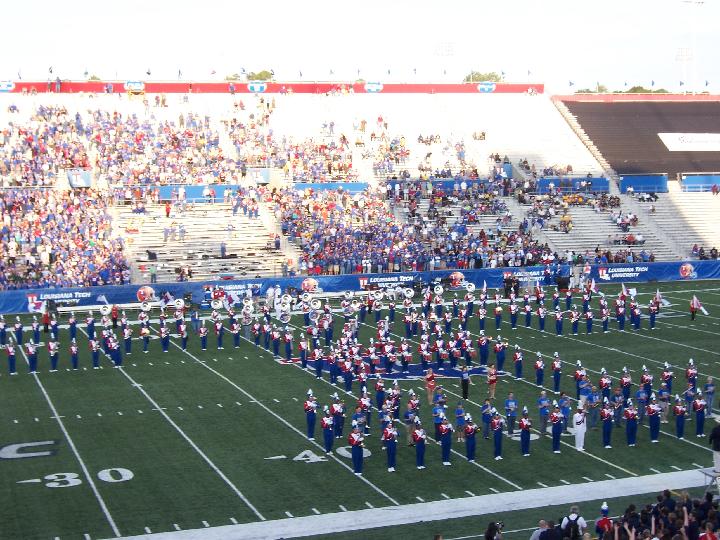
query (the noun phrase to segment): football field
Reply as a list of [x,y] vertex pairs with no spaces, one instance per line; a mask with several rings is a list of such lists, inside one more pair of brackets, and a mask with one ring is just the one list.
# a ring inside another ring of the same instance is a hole
[[[100,370],[92,369],[83,323],[79,325],[80,369],[70,370],[68,330],[60,329],[60,370],[50,374],[46,349],[39,348],[39,374],[28,374],[25,354],[18,354],[18,375],[9,376],[5,365],[0,376],[0,467],[3,485],[0,494],[0,538],[103,538],[192,531],[218,535],[216,527],[298,518],[298,536],[317,531],[312,522],[331,514],[342,524],[344,514],[362,517],[347,528],[373,527],[373,516],[385,507],[401,507],[417,514],[414,522],[426,519],[426,504],[533,490],[572,487],[583,500],[603,499],[586,494],[601,482],[689,471],[711,466],[712,458],[706,437],[695,437],[695,420],[686,423],[686,440],[676,439],[674,420],[661,426],[660,444],[650,444],[648,423],[639,428],[637,447],[627,447],[624,427],[614,427],[612,449],[603,448],[600,430],[588,430],[584,454],[575,450],[573,436],[563,436],[562,454],[553,454],[549,437],[532,437],[530,457],[521,456],[518,440],[505,436],[502,461],[494,461],[492,441],[478,437],[477,463],[466,462],[464,444],[453,441],[452,467],[442,467],[439,446],[428,444],[425,470],[415,469],[415,449],[405,446],[405,430],[400,426],[397,472],[389,474],[379,439],[377,413],[373,413],[362,477],[353,475],[347,438],[348,427],[330,455],[325,455],[319,426],[313,442],[307,439],[303,402],[310,387],[322,405],[331,403],[330,395],[338,391],[351,412],[359,393],[357,382],[348,396],[342,384],[330,385],[328,374],[316,380],[314,370],[284,362],[244,339],[236,349],[227,331],[220,351],[211,332],[206,352],[193,334],[185,351],[174,336],[168,353],[163,353],[158,339],[152,339],[146,355],[138,338],[120,370],[103,356]],[[668,305],[663,307],[652,332],[644,309],[641,330],[620,332],[612,319],[608,335],[601,332],[596,298],[594,332],[588,336],[582,321],[578,335],[572,335],[566,319],[563,336],[555,336],[553,319],[548,315],[546,332],[539,332],[535,315],[528,329],[521,314],[517,330],[511,330],[506,312],[500,333],[509,343],[505,369],[512,370],[512,350],[517,343],[525,354],[524,379],[502,376],[496,393],[499,410],[509,391],[528,407],[535,427],[539,426],[536,404],[539,394],[532,363],[538,350],[546,362],[545,388],[553,400],[550,361],[556,350],[564,363],[561,389],[575,397],[574,363],[581,359],[595,385],[604,366],[616,384],[623,366],[633,375],[633,395],[644,364],[654,376],[656,389],[665,361],[675,369],[673,395],[686,387],[684,371],[690,357],[699,370],[698,385],[702,388],[708,376],[720,377],[720,282],[698,281],[658,285]],[[420,413],[432,437],[431,417],[422,378],[399,377],[404,412],[408,389],[414,389],[423,401]],[[484,376],[475,374],[466,408],[480,424],[480,406],[488,391]],[[440,381],[448,397],[450,418],[462,391],[456,371]],[[695,293],[709,312],[690,322],[687,304]],[[374,318],[369,315],[358,340],[365,344],[375,335]],[[640,304],[646,307],[657,285],[637,286]],[[397,525],[392,538],[417,537],[418,531]],[[554,505],[549,490],[546,502],[514,506],[512,510]],[[396,340],[405,334],[399,309],[393,329]],[[227,530],[214,538],[245,537],[239,528]],[[621,287],[613,285],[602,288],[611,301]],[[496,336],[494,320],[487,318],[486,334]],[[476,318],[467,325],[476,340],[479,332]],[[291,319],[297,338],[303,317]],[[714,419],[706,420],[705,435],[716,425]],[[336,338],[344,319],[336,314]]]

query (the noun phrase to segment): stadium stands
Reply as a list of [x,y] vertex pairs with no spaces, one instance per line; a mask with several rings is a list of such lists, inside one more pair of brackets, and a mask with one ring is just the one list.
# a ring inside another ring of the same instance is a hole
[[113,228],[108,199],[95,190],[71,191],[23,189],[0,190],[0,210],[3,222],[0,237],[2,261],[0,265],[0,289],[11,289],[121,284],[129,282],[130,274],[124,251],[124,242]]
[[[549,249],[565,254],[589,254],[599,248],[624,261],[631,251],[635,260],[668,260],[686,254],[695,242],[709,250],[717,241],[716,200],[709,194],[673,192],[655,202],[654,209],[630,196],[620,196],[618,212],[638,214],[640,220],[628,231],[620,231],[605,207],[601,213],[592,205],[570,205],[564,218],[562,201],[552,206],[556,216],[538,221],[538,199],[513,197],[517,190],[545,193],[572,181],[578,191],[618,192],[616,186],[602,177],[605,172],[547,96],[494,95],[352,94],[335,93],[328,95],[173,96],[169,98],[72,95],[12,96],[13,106],[2,110],[3,131],[0,152],[0,174],[4,185],[44,185],[56,183],[64,169],[78,167],[90,170],[99,187],[113,187],[121,200],[143,199],[143,206],[130,203],[107,209],[118,221],[113,234],[126,237],[135,280],[147,280],[152,267],[159,281],[273,275],[295,271],[320,273],[467,267],[528,263],[543,259]],[[166,218],[163,203],[169,197],[175,203],[178,185],[248,185],[247,169],[268,164],[274,185],[290,182],[370,181],[371,191],[349,196],[336,190],[308,195],[279,191],[268,208],[260,201],[256,214],[235,210],[227,200],[209,207],[194,203]],[[605,104],[567,101],[586,129],[612,135],[596,110],[606,106],[615,112],[608,122],[625,121],[634,109],[649,117],[633,129],[649,132],[667,116],[666,130],[689,130],[686,120],[698,114],[719,115],[715,103]],[[469,177],[469,197],[458,197],[447,184],[430,196],[424,184],[427,176]],[[388,177],[421,178],[416,195],[375,192],[373,186]],[[88,270],[78,279],[92,283],[127,281],[130,272]],[[123,269],[122,240],[115,240],[111,249],[100,252],[101,264]],[[668,150],[647,144],[636,153],[637,169],[658,170],[649,164],[654,152],[667,156]],[[22,277],[25,270],[5,267],[7,287],[37,283],[37,276]],[[678,172],[705,154],[674,152],[672,164]],[[472,178],[489,176],[498,192],[473,191]],[[15,225],[6,228],[3,246],[6,253]],[[274,236],[281,228],[291,243],[282,238],[276,251]],[[137,185],[153,189],[151,198],[136,192]],[[580,186],[589,173],[594,179],[589,187]],[[182,252],[176,248],[182,231],[185,237]]]
[[692,151],[670,151],[657,134],[662,133],[715,133],[720,122],[720,101],[691,101],[673,102],[653,101],[609,102],[585,101],[579,96],[572,99],[564,99],[563,103],[577,119],[580,125],[610,164],[620,174],[667,173],[671,179],[684,172],[707,172],[720,171],[720,155],[716,152]]

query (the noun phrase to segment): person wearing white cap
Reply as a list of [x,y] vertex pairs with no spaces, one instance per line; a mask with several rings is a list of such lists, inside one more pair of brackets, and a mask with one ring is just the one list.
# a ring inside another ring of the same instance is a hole
[[416,452],[416,466],[418,470],[425,469],[424,461],[426,441],[427,436],[425,431],[422,426],[419,416],[415,416],[415,427],[412,436]]
[[553,401],[553,411],[550,415],[549,420],[551,424],[552,444],[552,451],[557,454],[561,453],[560,448],[560,439],[563,429],[563,418],[564,418],[557,401]]
[[629,447],[633,447],[636,445],[637,427],[638,423],[637,416],[638,418],[637,411],[634,406],[631,399],[627,399],[627,407],[624,412],[624,416],[626,423],[626,433],[627,443]]
[[676,430],[676,435],[678,439],[682,440],[684,439],[685,421],[687,413],[687,407],[683,404],[683,400],[680,396],[676,394],[675,399],[675,405],[673,408],[673,414],[675,418]]
[[441,422],[438,428],[441,447],[442,464],[446,466],[451,466],[450,457],[452,442],[452,433],[454,429],[444,414],[441,414]]
[[493,432],[494,450],[494,460],[502,460],[502,445],[504,421],[497,410],[493,408],[492,412],[493,414],[493,418],[490,424],[490,427]]
[[323,409],[324,415],[321,419],[321,426],[323,437],[324,448],[327,454],[331,454],[334,440],[334,430],[333,426],[334,420],[329,407],[324,405]]
[[578,404],[577,409],[573,417],[573,422],[575,437],[575,446],[578,451],[584,452],[584,442],[587,429],[586,414],[584,406],[582,404]]
[[612,426],[614,421],[614,412],[608,398],[603,398],[603,406],[600,412],[600,416],[602,424],[602,435],[603,445],[605,449],[611,449]]
[[648,417],[651,443],[657,443],[659,438],[660,428],[660,422],[661,408],[657,401],[655,393],[651,393],[650,398],[650,403],[646,407],[646,414]]
[[353,471],[355,475],[359,476],[362,474],[363,460],[363,443],[364,437],[361,432],[360,427],[356,421],[353,421],[352,426],[352,430],[348,438],[348,442],[351,447],[351,451],[353,467]]
[[466,455],[468,462],[475,463],[476,443],[476,434],[479,427],[474,423],[470,414],[465,414],[464,436],[466,449]]
[[521,448],[521,452],[524,457],[530,456],[530,431],[532,427],[532,423],[528,415],[528,411],[527,406],[523,406],[522,412],[522,416],[519,422],[520,436]]
[[696,437],[704,437],[704,429],[706,409],[706,401],[703,399],[701,390],[697,390],[695,397],[695,399],[692,403],[692,408],[695,413],[696,427]]
[[307,426],[307,435],[309,440],[314,440],[314,435],[316,419],[316,413],[318,405],[316,399],[311,389],[307,390],[307,398],[304,403],[304,410],[306,414]]

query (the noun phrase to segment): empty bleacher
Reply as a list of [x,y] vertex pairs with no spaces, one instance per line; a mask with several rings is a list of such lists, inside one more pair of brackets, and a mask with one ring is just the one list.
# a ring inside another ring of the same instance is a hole
[[[271,233],[260,219],[249,219],[240,212],[234,217],[229,203],[187,205],[187,210],[179,215],[172,214],[166,219],[163,206],[150,206],[145,215],[133,214],[129,206],[117,206],[117,228],[125,236],[130,258],[137,270],[139,279],[147,281],[150,264],[156,264],[158,281],[177,281],[179,268],[186,267],[192,271],[192,280],[240,279],[261,276],[275,276],[281,274],[283,261],[287,261],[289,247],[281,250],[274,250]],[[164,241],[165,229],[181,223],[185,226],[186,232],[184,241],[180,241],[178,233]],[[226,243],[226,258],[220,258],[220,242]],[[228,230],[228,224],[232,224],[233,229]],[[153,253],[157,258],[151,257],[148,252]]]
[[[693,245],[704,246],[706,251],[713,247],[720,249],[720,196],[715,196],[709,192],[692,193],[680,191],[676,184],[671,184],[670,192],[666,194],[660,194],[658,200],[653,203],[639,203],[640,208],[645,212],[641,216],[655,223],[667,235],[668,239],[675,242],[680,248],[684,257],[689,257]],[[654,212],[650,211],[654,206]]]
[[652,101],[610,102],[582,101],[582,96],[562,101],[604,157],[618,174],[667,173],[672,180],[679,173],[720,171],[720,152],[669,151],[657,133],[717,133],[720,125],[720,101],[688,101],[676,102]]

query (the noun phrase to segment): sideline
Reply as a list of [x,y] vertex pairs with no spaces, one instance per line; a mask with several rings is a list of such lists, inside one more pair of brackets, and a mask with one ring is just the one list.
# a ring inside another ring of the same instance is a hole
[[451,500],[440,500],[432,502],[310,516],[201,529],[125,537],[134,540],[148,539],[167,540],[266,540],[281,538],[292,538],[355,531],[361,528],[388,527],[419,523],[418,517],[422,516],[422,522],[452,519],[543,507],[551,500],[554,505],[570,504],[599,499],[616,497],[619,492],[624,496],[638,495],[670,489],[685,489],[704,485],[704,476],[697,470],[693,470],[619,479],[485,495]]

